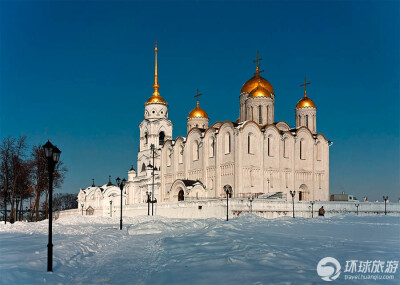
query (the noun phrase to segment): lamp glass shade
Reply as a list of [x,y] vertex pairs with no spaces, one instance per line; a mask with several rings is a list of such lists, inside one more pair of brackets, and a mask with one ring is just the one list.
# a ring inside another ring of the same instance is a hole
[[42,146],[45,152],[46,159],[47,157],[48,159],[53,157],[53,155],[54,145],[49,141],[44,145]]
[[122,181],[122,185],[125,185],[127,181],[126,181],[125,177]]
[[116,180],[118,187],[120,184],[121,180],[118,176],[116,179]]
[[56,146],[54,146],[53,153],[53,161],[57,163],[59,160],[61,152]]

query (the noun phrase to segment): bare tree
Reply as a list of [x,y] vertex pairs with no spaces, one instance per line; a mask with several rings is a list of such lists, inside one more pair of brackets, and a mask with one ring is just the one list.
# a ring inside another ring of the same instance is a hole
[[[43,204],[46,218],[48,217],[48,189],[49,183],[47,162],[43,148],[40,146],[34,146],[32,152],[32,160],[31,164],[32,176],[32,187],[34,198],[34,211],[36,218],[36,222],[39,218],[40,198],[45,194],[45,200]],[[61,160],[55,165],[55,170],[53,176],[53,189],[60,188],[64,180],[66,172],[68,171]]]

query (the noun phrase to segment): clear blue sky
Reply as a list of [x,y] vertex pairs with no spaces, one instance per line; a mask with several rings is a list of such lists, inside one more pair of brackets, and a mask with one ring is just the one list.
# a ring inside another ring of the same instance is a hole
[[160,94],[169,102],[169,115],[174,124],[174,137],[186,135],[186,116],[195,105],[194,95],[197,87],[202,91],[201,105],[208,113],[211,121],[237,120],[239,107],[238,98],[242,84],[251,77],[256,67],[252,62],[258,49],[262,57],[263,76],[269,80],[275,89],[275,121],[283,120],[294,126],[294,107],[303,94],[302,84],[305,74],[312,83],[308,89],[308,94],[317,105],[317,130],[334,142],[330,150],[330,193],[345,191],[360,197],[367,195],[371,201],[386,195],[397,201],[400,186],[399,145],[400,49],[399,45],[400,5],[398,1],[384,2],[353,1],[213,2],[69,1],[1,1],[0,6],[0,137],[28,135],[30,145],[43,144],[49,139],[62,150],[62,158],[69,169],[66,181],[60,191],[74,193],[91,184],[91,177],[95,178],[96,184],[107,183],[108,175],[124,177],[131,164],[135,164],[139,143],[139,124],[143,118],[144,103],[152,93],[154,54],[154,39],[159,38],[159,72]]

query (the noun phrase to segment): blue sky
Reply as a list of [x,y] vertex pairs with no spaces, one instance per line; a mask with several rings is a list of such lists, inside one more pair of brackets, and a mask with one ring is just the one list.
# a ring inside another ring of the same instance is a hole
[[69,169],[66,181],[60,191],[74,193],[91,184],[91,177],[98,185],[107,182],[109,175],[123,177],[136,159],[139,143],[139,125],[143,117],[144,103],[152,93],[154,61],[154,39],[158,38],[160,94],[169,102],[169,118],[174,122],[174,137],[186,134],[186,116],[195,105],[195,94],[198,87],[203,94],[200,105],[207,111],[212,122],[237,119],[239,108],[238,98],[241,87],[254,73],[255,66],[252,61],[259,49],[262,59],[263,76],[271,82],[276,93],[275,121],[283,120],[294,126],[294,107],[303,94],[302,84],[305,74],[312,83],[308,88],[308,95],[317,104],[317,130],[335,143],[330,149],[330,193],[345,191],[360,197],[367,195],[371,201],[380,198],[384,194],[397,201],[400,185],[399,118],[399,57],[400,5],[398,1],[324,1],[220,2],[69,1],[1,1],[0,7],[0,137],[28,135],[30,145],[43,144],[49,139],[62,150],[62,158]]

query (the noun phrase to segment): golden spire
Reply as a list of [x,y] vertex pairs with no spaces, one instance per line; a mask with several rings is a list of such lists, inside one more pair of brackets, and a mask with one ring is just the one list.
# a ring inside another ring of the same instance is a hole
[[299,85],[301,86],[304,86],[304,97],[307,97],[306,86],[310,84],[311,84],[311,82],[307,82],[306,80],[306,76],[304,79],[304,84]]
[[159,93],[158,74],[157,54],[158,49],[157,46],[157,38],[155,41],[155,49],[154,47],[155,55],[155,68],[154,79],[153,90],[154,88],[153,94],[148,100],[146,103],[146,104],[157,103],[168,105],[164,99],[164,98],[161,97]]
[[157,56],[158,47],[157,49],[157,39],[155,39],[155,49],[154,47],[155,55],[155,66],[154,83],[153,88],[154,90],[153,95],[157,96],[158,95],[159,95],[158,74]]

